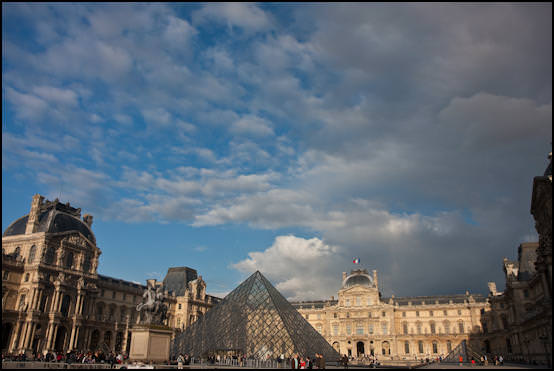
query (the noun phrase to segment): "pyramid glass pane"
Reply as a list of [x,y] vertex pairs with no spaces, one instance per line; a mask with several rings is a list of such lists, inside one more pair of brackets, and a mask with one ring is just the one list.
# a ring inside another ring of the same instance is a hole
[[218,354],[235,354],[260,359],[275,358],[281,355],[289,357],[297,353],[302,356],[313,356],[316,352],[322,354],[328,362],[337,360],[339,355],[329,344],[272,285],[260,272],[256,272],[230,293],[223,300],[176,337],[172,345],[172,355],[176,357],[180,353],[197,357]]

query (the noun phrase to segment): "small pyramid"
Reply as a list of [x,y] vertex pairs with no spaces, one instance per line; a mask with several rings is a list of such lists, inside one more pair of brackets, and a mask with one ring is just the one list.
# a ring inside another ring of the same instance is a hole
[[329,344],[274,287],[260,272],[256,271],[221,301],[182,333],[177,335],[172,345],[172,355],[187,354],[195,357],[216,354],[220,352],[234,352],[238,355],[245,355],[256,359],[277,358],[282,354],[287,358],[297,353],[302,356],[313,356],[316,352],[322,354],[327,361],[336,361],[340,356]]
[[474,350],[467,344],[466,340],[463,340],[460,344],[451,351],[442,361],[444,363],[459,363],[460,356],[462,358],[462,362],[470,363],[472,358],[478,361],[484,355]]

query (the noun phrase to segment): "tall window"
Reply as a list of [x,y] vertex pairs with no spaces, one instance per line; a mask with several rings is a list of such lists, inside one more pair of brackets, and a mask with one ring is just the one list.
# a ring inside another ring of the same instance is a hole
[[68,252],[66,255],[65,263],[65,267],[67,268],[71,268],[73,264],[73,261],[74,257],[73,252]]
[[402,312],[402,317],[406,317],[406,312]]
[[356,334],[359,335],[363,335],[364,333],[363,323],[357,323],[356,326]]
[[69,311],[70,303],[70,297],[69,295],[65,295],[62,300],[61,308],[61,312],[64,317],[67,317]]
[[338,336],[339,334],[339,325],[337,324],[333,324],[333,335]]
[[408,334],[408,325],[405,321],[403,324],[403,334],[406,335]]
[[44,260],[46,264],[53,264],[55,259],[55,252],[53,248],[51,247],[50,247],[46,249],[44,257]]
[[346,303],[345,306],[348,307],[350,306],[350,299],[346,299]]
[[26,262],[31,263],[33,262],[35,258],[36,252],[37,249],[35,245],[34,245],[30,248],[28,260],[28,261]]
[[374,326],[373,324],[369,324],[369,334],[373,334],[374,332]]
[[449,354],[452,350],[452,344],[450,340],[448,340],[447,343],[447,351]]
[[436,341],[433,341],[432,346],[433,352],[434,354],[438,353],[438,345]]
[[21,248],[19,246],[17,247],[16,247],[13,254],[15,257],[19,257],[20,255]]
[[86,272],[87,272],[90,270],[91,266],[91,255],[88,253],[86,253],[82,264],[82,270]]
[[320,333],[322,333],[322,325],[320,324],[319,323],[316,327],[317,331]]
[[371,298],[368,298],[367,303],[368,306],[371,306],[372,305],[371,300]]
[[459,330],[460,334],[463,334],[464,332],[464,324],[461,320],[459,323]]
[[418,335],[422,334],[422,327],[421,322],[417,322],[416,324],[417,332]]
[[405,354],[409,354],[410,352],[410,346],[408,341],[405,341],[404,346],[405,344]]
[[433,311],[429,311],[429,316],[432,317],[433,317],[434,314]]
[[351,325],[350,324],[346,324],[346,331],[347,335],[351,335],[351,330],[352,332],[351,327]]
[[430,323],[430,330],[431,334],[435,334],[436,332],[436,328],[435,323],[436,322],[432,321]]
[[418,341],[418,349],[419,353],[424,353],[423,341],[419,340],[421,341]]
[[444,326],[445,334],[449,334],[450,332],[450,325],[449,321],[445,321],[444,324]]
[[388,331],[387,327],[387,323],[383,322],[385,323],[382,323],[382,333],[383,335],[387,335],[387,331]]
[[360,297],[356,297],[356,306],[361,306],[361,299]]
[[419,311],[416,311],[416,317],[419,317]]

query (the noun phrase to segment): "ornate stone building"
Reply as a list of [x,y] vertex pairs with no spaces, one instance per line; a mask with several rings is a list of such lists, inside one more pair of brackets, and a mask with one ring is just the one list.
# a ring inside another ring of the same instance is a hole
[[506,286],[504,292],[497,292],[495,283],[489,282],[489,294],[490,308],[483,317],[484,335],[479,338],[482,349],[489,353],[503,354],[505,358],[552,365],[552,153],[549,154],[550,163],[543,176],[534,177],[531,205],[531,213],[534,217],[539,238],[538,242],[521,244],[518,249],[518,261],[511,261],[505,258],[503,262]]
[[[49,201],[36,194],[32,200],[30,213],[12,223],[5,231],[2,238],[2,352],[15,353],[32,351],[103,350],[128,351],[130,344],[130,328],[140,320],[136,308],[141,299],[146,286],[97,274],[98,260],[101,253],[92,230],[93,216],[86,214],[81,218],[81,210],[55,200]],[[170,268],[165,280],[165,300],[169,307],[167,325],[173,328],[180,328],[187,325],[219,300],[206,294],[206,284],[194,269],[184,268]],[[183,271],[189,272],[186,276],[178,275]]]
[[383,298],[379,292],[377,271],[373,271],[371,276],[366,269],[357,269],[348,274],[343,272],[341,288],[338,292],[338,298],[324,301],[294,302],[293,304],[339,353],[355,357],[373,355],[382,360],[409,360],[445,356],[464,340],[469,339],[471,333],[481,333],[481,313],[487,307],[486,298],[481,295],[467,293],[460,295],[408,297],[398,297]]

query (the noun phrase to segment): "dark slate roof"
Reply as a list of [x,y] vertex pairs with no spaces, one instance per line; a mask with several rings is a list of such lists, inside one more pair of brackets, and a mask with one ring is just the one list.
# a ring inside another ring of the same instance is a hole
[[[39,216],[39,224],[37,232],[41,232],[56,233],[70,231],[78,231],[91,241],[95,243],[95,237],[89,226],[77,217],[66,212],[64,207],[66,205],[58,204],[61,206],[54,205],[50,205],[48,209],[41,212]],[[25,215],[14,222],[5,230],[3,237],[19,235],[25,234],[26,227],[29,215]]]
[[139,289],[145,290],[147,286],[133,282],[107,276],[102,275],[98,274],[99,282],[101,285],[103,282],[115,284],[119,285],[123,285]]
[[[434,304],[437,302],[440,304],[449,304],[451,300],[453,304],[458,304],[463,303],[468,300],[470,296],[462,294],[458,295],[450,295],[428,296],[402,297],[396,297],[392,298],[393,303],[402,306],[408,305],[410,301],[414,305],[421,305],[422,301],[426,304]],[[487,299],[480,294],[470,294],[476,302],[485,302]],[[390,298],[382,298],[381,301],[387,303],[392,299]]]
[[168,269],[168,271],[163,281],[164,289],[170,293],[174,292],[176,296],[183,296],[189,282],[197,279],[197,270],[187,267],[173,267]]

